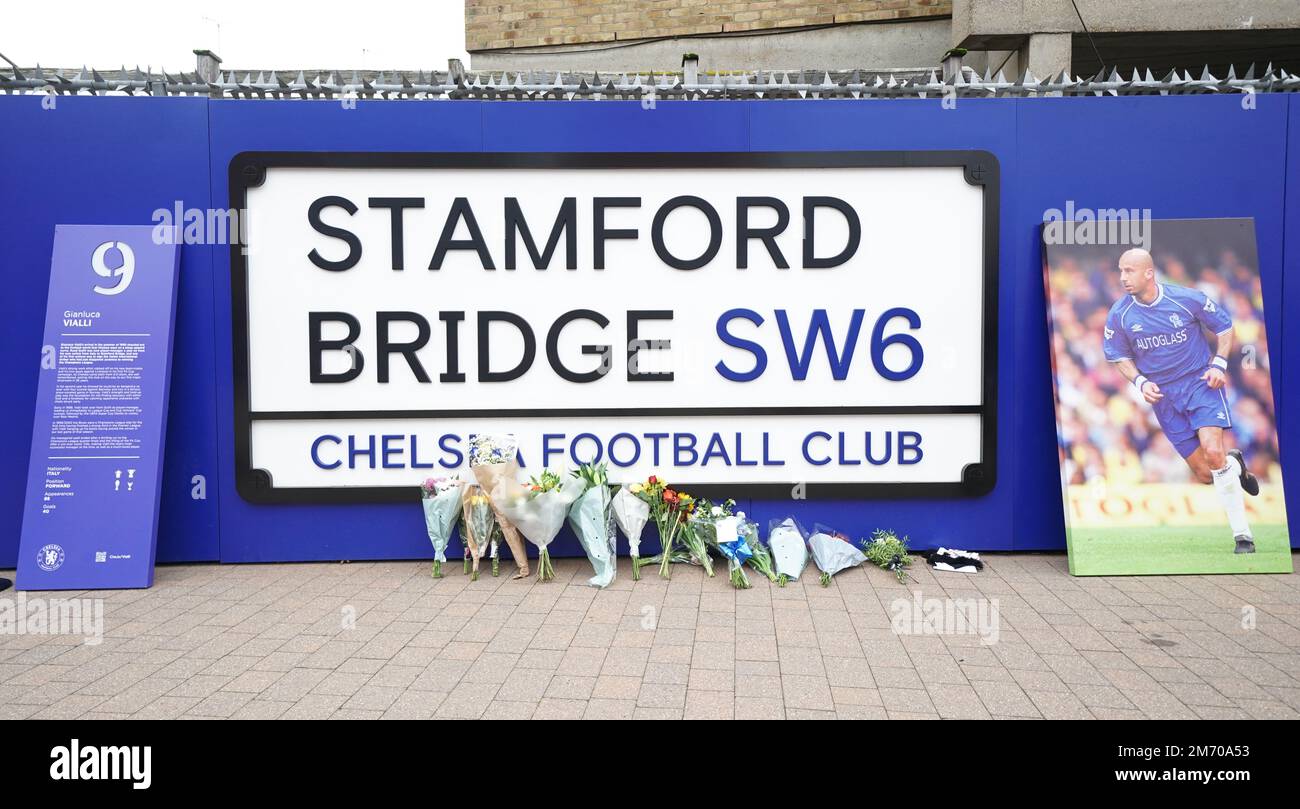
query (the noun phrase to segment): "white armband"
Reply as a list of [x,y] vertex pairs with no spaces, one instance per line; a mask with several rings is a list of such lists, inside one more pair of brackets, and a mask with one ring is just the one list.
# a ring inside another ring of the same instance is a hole
[[1139,374],[1134,380],[1133,384],[1139,393],[1141,393],[1144,385],[1149,381],[1145,376]]
[[1228,370],[1228,363],[1225,357],[1219,356],[1215,356],[1211,363],[1212,366],[1224,371]]

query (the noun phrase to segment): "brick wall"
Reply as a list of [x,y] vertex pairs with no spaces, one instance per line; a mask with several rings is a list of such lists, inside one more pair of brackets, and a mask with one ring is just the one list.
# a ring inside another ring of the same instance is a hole
[[853,0],[846,2],[816,2],[812,0],[759,0],[755,2],[730,2],[726,0],[466,0],[466,48],[470,51],[504,48],[606,42],[668,36],[694,35],[870,21],[883,21],[951,15],[952,0]]

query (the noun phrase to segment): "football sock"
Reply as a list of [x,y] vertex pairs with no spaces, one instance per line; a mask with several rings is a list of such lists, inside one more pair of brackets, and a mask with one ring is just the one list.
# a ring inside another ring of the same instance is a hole
[[1212,471],[1213,484],[1226,512],[1230,526],[1234,536],[1253,536],[1248,523],[1244,501],[1244,495],[1239,482],[1241,468],[1235,458],[1228,456],[1225,468]]

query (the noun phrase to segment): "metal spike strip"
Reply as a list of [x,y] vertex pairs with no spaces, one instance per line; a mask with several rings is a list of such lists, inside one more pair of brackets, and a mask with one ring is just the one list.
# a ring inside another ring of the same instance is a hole
[[308,78],[303,71],[222,72],[214,82],[204,82],[196,72],[173,74],[141,68],[98,71],[84,67],[76,70],[37,68],[0,70],[0,92],[11,94],[100,94],[199,96],[240,99],[336,99],[340,98],[438,100],[637,100],[649,96],[664,100],[825,99],[968,98],[1070,96],[1173,95],[1232,93],[1300,92],[1300,77],[1269,65],[1260,71],[1253,64],[1239,77],[1233,68],[1221,79],[1204,66],[1195,79],[1192,71],[1172,71],[1158,79],[1148,70],[1125,77],[1115,68],[1087,78],[1062,73],[1040,79],[1027,71],[1012,81],[1002,74],[982,76],[968,68],[944,81],[936,69],[883,72],[810,70],[701,73],[697,82],[687,85],[681,72],[609,73],[469,72],[457,77],[446,71],[331,71]]

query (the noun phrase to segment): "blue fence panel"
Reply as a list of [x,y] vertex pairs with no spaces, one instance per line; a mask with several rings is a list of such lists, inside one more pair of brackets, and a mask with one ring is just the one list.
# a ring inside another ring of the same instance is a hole
[[[984,149],[998,157],[1001,170],[997,485],[987,497],[965,500],[741,501],[758,520],[791,514],[860,535],[882,526],[909,533],[921,547],[942,544],[991,550],[1064,548],[1038,231],[1044,211],[1072,200],[1082,208],[1151,208],[1154,218],[1255,217],[1283,454],[1292,465],[1286,476],[1292,515],[1299,501],[1296,410],[1284,406],[1285,370],[1298,362],[1300,330],[1283,327],[1284,299],[1300,300],[1300,106],[1281,95],[1257,95],[1254,109],[1244,109],[1241,96],[961,100],[950,110],[939,99],[882,101],[661,102],[646,110],[639,103],[296,101],[61,97],[52,111],[36,96],[0,96],[0,124],[11,148],[0,154],[0,237],[5,245],[6,293],[0,297],[0,348],[14,360],[0,405],[0,518],[16,529],[0,536],[0,566],[15,562],[53,229],[57,223],[148,223],[156,210],[228,205],[227,166],[242,151],[747,151],[875,149]],[[187,245],[183,248],[176,352],[158,560],[235,562],[428,557],[420,510],[412,505],[258,506],[242,501],[233,486],[233,413],[229,253],[224,246]],[[553,548],[557,556],[581,553],[567,528]],[[196,474],[205,478],[207,499],[193,499]],[[934,221],[935,238],[943,238],[944,222]],[[922,209],[898,216],[931,216]]]

